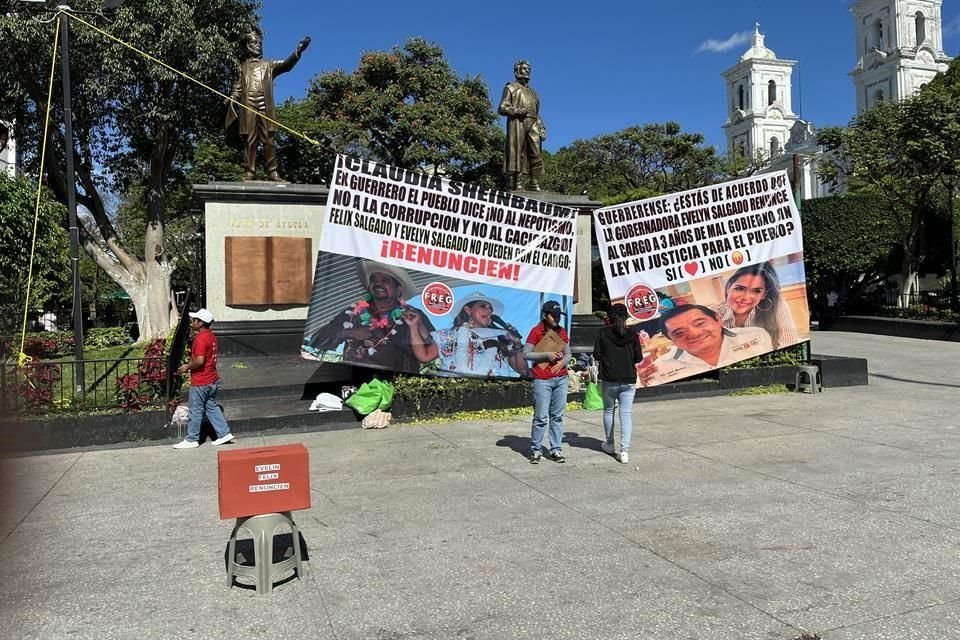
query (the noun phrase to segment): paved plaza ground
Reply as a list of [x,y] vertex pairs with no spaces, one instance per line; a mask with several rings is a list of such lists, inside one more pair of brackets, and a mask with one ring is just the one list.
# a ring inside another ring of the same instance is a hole
[[224,556],[232,521],[217,520],[216,447],[177,451],[166,445],[36,455],[8,460],[4,516],[0,525],[0,601],[5,619],[0,637],[14,639],[288,638],[401,640],[412,639],[616,638],[724,640],[797,638],[804,629],[830,640],[944,639],[960,637],[960,401],[960,344],[842,333],[816,333],[814,352],[869,358],[870,386],[829,389],[819,396],[791,393],[637,403],[630,465],[621,465],[601,452],[600,412],[570,411],[565,424],[567,464],[526,462],[529,416],[496,423],[447,423],[238,438],[238,447],[302,441],[311,453],[313,508],[295,515],[310,553],[306,577],[277,586],[271,595],[225,585]]

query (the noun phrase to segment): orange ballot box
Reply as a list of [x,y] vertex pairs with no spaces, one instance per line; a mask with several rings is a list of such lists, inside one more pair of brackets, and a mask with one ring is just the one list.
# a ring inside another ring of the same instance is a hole
[[278,513],[311,508],[308,450],[301,444],[291,444],[267,447],[249,448],[218,451],[219,509],[221,519],[225,519],[272,513]]

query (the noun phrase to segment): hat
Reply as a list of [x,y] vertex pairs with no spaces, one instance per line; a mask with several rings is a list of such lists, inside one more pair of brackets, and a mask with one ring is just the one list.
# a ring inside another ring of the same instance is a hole
[[552,315],[558,319],[562,315],[567,315],[566,312],[561,311],[561,307],[559,303],[551,300],[544,303],[541,309],[542,313],[547,313]]
[[472,293],[467,296],[460,302],[460,306],[465,306],[480,301],[490,304],[495,315],[502,315],[504,310],[503,305],[498,299],[488,296],[478,291]]
[[619,317],[624,319],[628,319],[628,311],[625,305],[618,303],[611,306],[608,315],[611,317]]
[[199,319],[203,322],[207,324],[211,324],[214,320],[214,316],[210,311],[205,308],[202,308],[197,311],[188,313],[189,317]]
[[401,285],[401,296],[407,299],[411,298],[419,293],[421,287],[417,287],[407,272],[401,268],[376,262],[371,260],[361,259],[358,263],[358,273],[361,283],[364,288],[368,287],[371,275],[374,273],[382,273],[391,277]]

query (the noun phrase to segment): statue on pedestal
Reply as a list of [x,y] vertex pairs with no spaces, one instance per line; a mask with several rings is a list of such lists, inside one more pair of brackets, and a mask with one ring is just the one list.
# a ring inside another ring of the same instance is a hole
[[273,121],[276,117],[273,83],[275,77],[292,69],[312,40],[308,36],[300,41],[295,51],[285,60],[262,60],[262,37],[256,30],[244,35],[243,42],[248,57],[240,64],[230,97],[248,108],[237,109],[232,102],[228,102],[225,126],[230,127],[234,121],[239,121],[239,132],[245,140],[244,163],[244,180],[252,180],[255,176],[254,166],[258,147],[263,146],[266,172],[270,180],[283,182],[278,173],[275,143],[275,137],[278,127]]
[[515,81],[507,83],[504,89],[498,110],[499,114],[507,117],[506,132],[507,136],[504,165],[504,173],[508,177],[510,190],[522,188],[525,175],[528,182],[527,187],[533,191],[540,191],[539,181],[543,170],[541,146],[546,137],[546,129],[539,115],[540,100],[537,94],[529,85],[531,65],[525,60],[520,60],[514,64]]

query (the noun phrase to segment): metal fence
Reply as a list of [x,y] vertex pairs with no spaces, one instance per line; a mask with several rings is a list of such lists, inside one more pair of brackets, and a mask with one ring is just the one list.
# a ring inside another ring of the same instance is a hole
[[78,363],[74,360],[44,361],[28,362],[21,368],[15,363],[3,363],[0,367],[0,410],[7,412],[85,410],[141,407],[145,404],[164,403],[167,394],[165,357],[150,358],[130,358],[83,361],[83,380],[77,380]]

